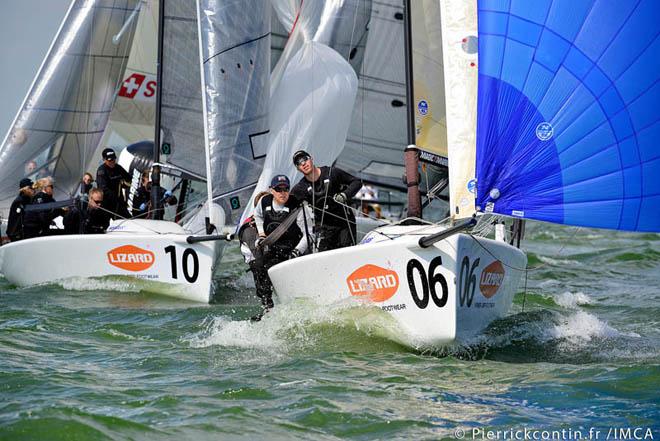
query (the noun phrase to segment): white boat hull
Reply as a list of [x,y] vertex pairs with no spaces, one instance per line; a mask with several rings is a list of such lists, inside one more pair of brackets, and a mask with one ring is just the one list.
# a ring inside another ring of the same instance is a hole
[[524,271],[527,258],[522,251],[503,242],[461,234],[456,234],[427,248],[422,248],[417,244],[421,236],[441,231],[441,227],[427,228],[420,234],[418,226],[380,227],[365,238],[366,243],[351,247],[305,256],[276,265],[268,271],[280,302],[287,303],[300,298],[310,299],[321,305],[355,300],[359,304],[379,307],[397,320],[402,334],[398,341],[413,347],[434,347],[446,345],[468,338],[483,329],[492,321],[507,314]]
[[212,295],[212,275],[224,249],[224,242],[214,241],[189,244],[185,241],[188,236],[178,225],[168,222],[159,222],[167,228],[158,228],[159,221],[152,221],[148,224],[144,224],[156,231],[126,231],[97,235],[72,235],[50,236],[29,239],[5,245],[0,248],[0,270],[8,281],[20,287],[53,283],[74,278],[94,278],[112,276],[130,277],[142,281],[139,286],[143,290],[191,301],[209,303]]

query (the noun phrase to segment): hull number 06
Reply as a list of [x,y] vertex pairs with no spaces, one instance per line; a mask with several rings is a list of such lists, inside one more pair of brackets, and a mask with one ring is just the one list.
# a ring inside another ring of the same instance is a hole
[[[429,303],[430,298],[438,308],[444,307],[447,302],[448,296],[448,287],[446,279],[441,273],[436,271],[442,264],[442,260],[441,256],[437,256],[430,262],[427,273],[422,263],[416,259],[411,259],[407,265],[407,280],[412,298],[416,305],[421,309],[425,309]],[[418,290],[415,278],[415,272],[421,281],[421,291]]]

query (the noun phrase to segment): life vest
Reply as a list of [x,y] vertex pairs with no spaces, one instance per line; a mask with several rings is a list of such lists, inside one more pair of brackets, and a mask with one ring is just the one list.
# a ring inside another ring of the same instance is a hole
[[[271,234],[296,208],[297,203],[290,198],[285,204],[283,210],[277,212],[273,206],[273,195],[265,195],[260,202],[264,219],[263,227],[266,235]],[[275,244],[276,247],[288,248],[293,249],[298,243],[303,236],[302,232],[295,221],[283,235],[279,238]]]

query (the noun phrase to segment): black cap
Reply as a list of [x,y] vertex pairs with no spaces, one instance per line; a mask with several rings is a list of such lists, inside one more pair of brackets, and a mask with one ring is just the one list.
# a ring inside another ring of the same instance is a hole
[[276,175],[276,176],[272,178],[270,187],[272,188],[283,187],[290,188],[290,182],[289,178],[285,175]]
[[116,155],[115,151],[111,148],[107,148],[102,151],[102,157],[104,160],[115,159],[116,159]]
[[30,187],[33,185],[33,181],[32,180],[28,178],[25,178],[21,180],[19,184],[19,189],[21,189],[25,187]]
[[296,151],[293,155],[292,160],[293,158],[293,164],[297,166],[296,162],[297,164],[298,159],[305,157],[311,157],[311,155],[304,150],[301,149],[301,150]]

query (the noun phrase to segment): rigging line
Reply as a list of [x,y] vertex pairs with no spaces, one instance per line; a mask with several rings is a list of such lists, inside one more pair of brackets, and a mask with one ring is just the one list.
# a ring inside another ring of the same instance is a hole
[[242,46],[258,41],[267,37],[271,34],[268,31],[267,33],[260,36],[244,42],[239,43],[235,45],[225,49],[211,56],[203,61],[204,63],[205,64],[214,58],[223,54],[227,52]]
[[[533,271],[538,270],[545,267],[549,265],[549,263],[543,263],[535,267],[531,267],[520,268],[508,265],[502,262],[503,265],[511,269],[521,271]],[[570,240],[572,240],[581,227],[575,227],[575,228],[571,236],[564,243],[558,252],[550,258],[555,258],[560,257],[562,252]],[[480,246],[492,257],[496,259],[501,261],[501,259],[496,256],[485,246],[479,241],[477,237],[470,233],[465,233],[473,239]]]
[[526,300],[527,288],[528,273],[528,269],[526,266],[525,271],[525,279],[523,295],[522,312],[524,312]]
[[[394,223],[390,221],[385,219],[381,219],[362,213],[364,217],[370,218],[370,219],[374,220],[381,221],[386,224],[391,225]],[[350,209],[354,210],[356,214],[358,213],[358,209],[347,204],[334,201],[339,205],[344,206],[344,210],[349,209]]]
[[426,164],[422,164],[422,170],[424,171],[425,181],[426,190],[427,206],[431,204],[431,199],[429,185],[428,168]]
[[351,31],[351,35],[349,41],[350,43],[347,49],[349,51],[346,55],[346,61],[350,60],[350,54],[354,43],[353,40],[354,39],[357,20],[358,14],[358,9],[360,4],[360,0],[358,0],[355,4],[355,11],[353,25]]

